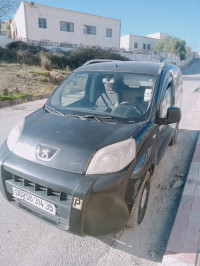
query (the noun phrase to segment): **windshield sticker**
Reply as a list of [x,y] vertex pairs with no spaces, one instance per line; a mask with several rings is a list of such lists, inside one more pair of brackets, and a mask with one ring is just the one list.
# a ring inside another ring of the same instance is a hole
[[150,89],[146,89],[144,95],[144,102],[147,102],[151,100],[152,94],[152,90]]

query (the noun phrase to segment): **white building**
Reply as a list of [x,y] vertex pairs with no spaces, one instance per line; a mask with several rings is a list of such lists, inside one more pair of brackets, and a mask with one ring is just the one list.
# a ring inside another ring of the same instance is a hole
[[0,35],[3,36],[8,36],[7,27],[7,23],[3,22],[0,21]]
[[163,33],[154,33],[156,34],[151,34],[146,36],[130,35],[132,34],[126,35],[121,37],[120,44],[120,48],[124,49],[127,51],[147,50],[153,50],[153,48],[159,41],[160,40],[170,35]]
[[9,29],[10,21],[5,21],[7,22],[0,22],[0,47],[4,47],[5,48],[7,44],[8,44],[14,40],[10,38],[10,34]]
[[163,39],[170,36],[170,35],[166,33],[159,32],[157,33],[150,34],[145,36],[149,38],[160,39],[158,40]]
[[17,40],[28,41],[40,41],[61,43],[65,44],[97,46],[109,48],[114,48],[119,49],[120,45],[120,29],[121,21],[118,19],[103,17],[90,14],[73,11],[42,5],[32,2],[23,1],[17,11],[11,24],[12,37]]

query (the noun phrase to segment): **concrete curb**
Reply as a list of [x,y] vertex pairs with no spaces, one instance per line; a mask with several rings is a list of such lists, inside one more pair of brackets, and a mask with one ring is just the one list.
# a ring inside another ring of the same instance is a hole
[[48,98],[50,94],[42,94],[44,95],[39,95],[27,96],[20,98],[12,100],[0,101],[0,108],[8,107],[11,106],[24,103],[24,102],[28,102],[42,99]]
[[193,265],[200,265],[200,205],[200,135],[199,135],[195,150],[188,175],[183,192],[177,213],[168,242],[164,257],[163,258],[162,265],[186,266]]

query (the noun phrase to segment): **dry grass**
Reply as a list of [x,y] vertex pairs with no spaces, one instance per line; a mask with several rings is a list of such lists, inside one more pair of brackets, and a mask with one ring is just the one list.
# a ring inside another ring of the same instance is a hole
[[[31,66],[16,64],[0,63],[0,100],[3,100],[3,97],[10,96],[18,98],[21,95],[37,95],[50,94],[55,89],[56,85],[52,81],[50,75],[50,71],[45,70],[41,67],[35,66]],[[67,73],[59,70],[64,77]]]
[[44,69],[48,70],[52,70],[51,60],[44,54],[42,53],[40,53],[40,57],[41,65]]

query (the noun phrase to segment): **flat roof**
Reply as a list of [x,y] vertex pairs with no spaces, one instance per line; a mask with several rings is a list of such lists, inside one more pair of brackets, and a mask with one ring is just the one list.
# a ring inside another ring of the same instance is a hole
[[108,17],[101,16],[99,15],[91,14],[83,12],[76,11],[72,10],[65,9],[51,6],[40,4],[34,1],[24,1],[21,3],[29,4],[29,6],[31,2],[35,3],[36,7],[38,6],[36,5],[46,7],[54,9],[56,9],[60,10],[74,13],[79,14],[83,14],[91,16],[100,17],[105,19],[109,19],[119,21],[121,24],[121,20],[119,19]]
[[137,35],[131,34],[126,34],[128,35],[124,35],[119,38],[128,37],[126,36],[131,37],[135,37],[143,39],[147,39],[152,40],[152,39],[158,41],[159,39],[146,36]]

